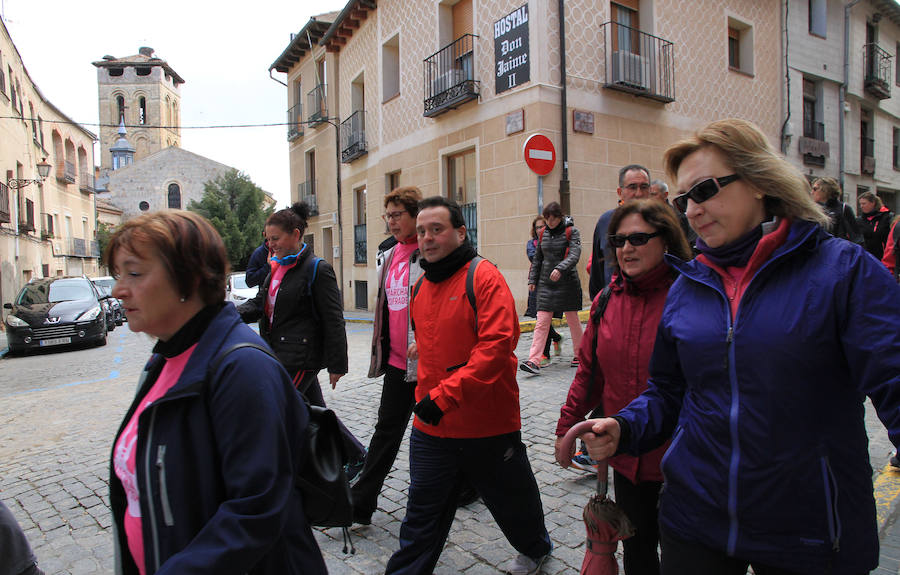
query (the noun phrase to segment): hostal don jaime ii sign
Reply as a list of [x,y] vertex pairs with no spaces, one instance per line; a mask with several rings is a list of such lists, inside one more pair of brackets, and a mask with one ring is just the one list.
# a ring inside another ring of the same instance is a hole
[[513,88],[530,80],[529,43],[528,12],[528,5],[526,4],[500,19],[494,23],[495,60],[496,66],[495,93],[500,93],[506,90]]

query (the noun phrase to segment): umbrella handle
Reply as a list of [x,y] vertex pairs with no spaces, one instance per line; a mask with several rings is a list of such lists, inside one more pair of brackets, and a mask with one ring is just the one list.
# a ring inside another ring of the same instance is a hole
[[[578,437],[586,433],[591,432],[594,422],[590,420],[586,420],[578,423],[570,428],[560,442],[559,447],[555,454],[556,460],[561,464],[569,462],[569,455],[572,451],[574,444]],[[608,491],[608,466],[606,460],[598,462],[597,477],[597,492],[601,497],[606,495]]]

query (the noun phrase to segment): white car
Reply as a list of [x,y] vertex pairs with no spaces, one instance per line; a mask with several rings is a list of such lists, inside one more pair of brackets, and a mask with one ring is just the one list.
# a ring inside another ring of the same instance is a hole
[[226,286],[226,301],[231,301],[238,305],[255,296],[258,291],[258,287],[250,287],[246,284],[244,272],[230,274]]

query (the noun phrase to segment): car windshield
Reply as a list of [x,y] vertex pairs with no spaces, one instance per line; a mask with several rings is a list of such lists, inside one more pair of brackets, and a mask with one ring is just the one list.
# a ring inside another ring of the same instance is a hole
[[96,285],[100,287],[105,288],[105,290],[100,290],[105,293],[109,292],[113,287],[115,283],[115,279],[109,278],[107,279],[92,279],[91,281]]
[[248,289],[245,279],[245,274],[237,274],[232,277],[233,289]]
[[38,282],[26,285],[20,294],[17,303],[21,305],[28,305],[75,300],[90,299],[94,297],[94,293],[85,280],[75,279],[71,280],[58,280],[51,282]]

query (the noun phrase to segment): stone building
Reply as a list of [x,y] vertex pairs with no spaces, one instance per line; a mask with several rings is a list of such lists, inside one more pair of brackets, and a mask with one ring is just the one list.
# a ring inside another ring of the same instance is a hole
[[825,176],[833,177],[841,183],[845,200],[858,212],[856,197],[866,191],[876,192],[894,213],[900,211],[900,97],[898,90],[900,79],[900,7],[892,0],[868,0],[861,2],[845,2],[838,0],[790,0],[787,21],[787,54],[788,76],[783,95],[789,106],[784,117],[781,135],[782,148],[787,158],[800,167],[809,179]]
[[[67,275],[97,275],[97,248],[95,238],[95,202],[93,168],[93,146],[95,135],[70,119],[56,106],[45,98],[31,78],[5,24],[0,19],[0,176],[0,303],[11,303],[22,286],[33,278]],[[38,166],[49,168],[49,176],[41,179]]]
[[134,160],[138,161],[166,147],[180,145],[181,139],[180,116],[180,85],[185,82],[165,61],[155,56],[153,48],[141,47],[136,55],[120,58],[107,55],[92,64],[97,68],[99,103],[100,137],[100,162],[101,170],[115,169],[111,150],[119,138],[117,127],[123,124],[127,127],[135,151]]
[[[541,0],[350,0],[339,14],[324,14],[304,23],[269,69],[286,74],[288,97],[288,148],[293,198],[306,198],[318,207],[308,234],[318,253],[334,262],[347,308],[372,308],[376,294],[375,256],[378,243],[386,237],[381,197],[396,185],[417,185],[425,195],[448,195],[463,204],[470,234],[481,254],[498,264],[523,312],[526,303],[528,262],[524,250],[532,219],[546,203],[557,199],[573,217],[587,247],[598,216],[616,204],[617,170],[628,163],[646,164],[654,178],[662,178],[662,153],[668,145],[709,121],[735,115],[756,122],[775,143],[779,141],[782,115],[781,0],[585,0],[565,3],[564,14],[558,12],[558,3]],[[554,143],[557,159],[554,169],[541,179],[526,166],[522,150],[527,137],[542,133]],[[583,279],[589,252],[586,248],[579,266]]]

